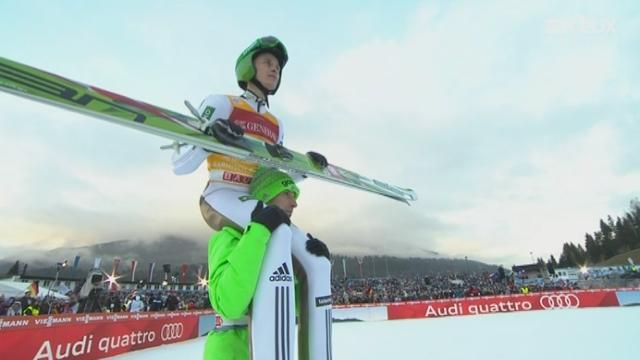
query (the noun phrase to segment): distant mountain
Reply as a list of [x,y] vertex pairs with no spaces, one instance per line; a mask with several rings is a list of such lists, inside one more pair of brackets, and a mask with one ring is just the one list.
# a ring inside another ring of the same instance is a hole
[[[172,273],[178,272],[181,264],[191,265],[189,272],[195,273],[198,266],[207,262],[207,243],[203,241],[199,242],[189,239],[172,236],[168,236],[153,242],[146,241],[122,240],[103,243],[94,245],[70,248],[66,247],[45,251],[30,250],[28,254],[0,260],[0,276],[4,276],[16,260],[20,261],[19,273],[23,271],[23,264],[28,264],[27,273],[32,275],[51,276],[55,273],[56,263],[67,260],[69,265],[59,276],[75,277],[79,274],[86,274],[86,271],[93,267],[95,258],[101,258],[101,269],[107,272],[111,271],[114,258],[120,258],[118,274],[131,274],[131,260],[137,260],[136,279],[144,278],[148,272],[149,263],[155,262],[154,279],[160,279],[163,264],[170,264]],[[76,256],[81,256],[78,269],[71,268]]]
[[80,255],[81,259],[81,264],[91,266],[95,257],[101,257],[103,261],[111,260],[116,257],[121,259],[123,263],[135,259],[141,262],[149,260],[158,263],[183,263],[206,262],[207,255],[206,253],[207,245],[206,241],[197,241],[189,239],[172,236],[168,236],[156,241],[122,240],[81,247],[71,248],[59,248],[40,253],[36,252],[32,254],[32,259],[51,259],[57,261],[61,261],[65,259],[72,263],[76,255]]
[[[24,263],[28,264],[27,275],[54,276],[57,262],[62,262],[66,259],[70,266],[61,272],[60,277],[83,277],[93,265],[95,257],[101,257],[101,269],[107,272],[111,271],[114,258],[121,258],[117,273],[129,280],[131,272],[131,260],[137,260],[136,279],[147,278],[149,263],[155,262],[154,280],[163,278],[163,264],[171,264],[171,273],[179,273],[181,264],[189,264],[188,281],[194,281],[199,266],[204,265],[206,272],[207,254],[207,242],[172,236],[168,236],[153,242],[130,240],[122,240],[81,247],[67,248],[59,248],[47,251],[33,251],[20,257],[5,258],[0,261],[0,277],[4,276],[16,260],[20,261],[19,273],[22,273]],[[333,254],[333,277],[343,277],[345,270],[349,278],[360,277],[360,267],[364,277],[401,276],[420,276],[426,274],[440,272],[471,272],[496,271],[496,266],[482,263],[477,261],[460,259],[447,259],[434,252],[438,258],[407,258],[384,256],[362,256],[362,268],[357,257]],[[71,266],[76,255],[80,256],[79,268],[74,270]]]
[[374,256],[354,257],[338,255],[333,255],[333,277],[344,277],[345,273],[347,277],[351,278],[363,276],[364,277],[383,277],[387,276],[400,277],[405,277],[422,276],[437,273],[459,273],[466,272],[475,273],[488,271],[492,272],[497,270],[497,266],[483,263],[478,261],[461,259],[433,258],[419,258],[415,257],[407,258],[384,256]]

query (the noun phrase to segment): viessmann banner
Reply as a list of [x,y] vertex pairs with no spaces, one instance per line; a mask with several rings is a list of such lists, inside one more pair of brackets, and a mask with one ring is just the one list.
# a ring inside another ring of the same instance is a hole
[[35,317],[0,317],[0,355],[13,359],[92,359],[97,359],[155,346],[187,340],[198,336],[198,317],[206,312],[175,312],[171,313],[145,313],[129,314],[125,313],[41,316]]
[[615,290],[580,291],[544,293],[537,293],[525,295],[517,295],[471,298],[438,300],[434,301],[410,302],[387,305],[388,320],[401,319],[407,319],[484,314],[506,312],[538,310],[553,310],[577,308],[620,306]]

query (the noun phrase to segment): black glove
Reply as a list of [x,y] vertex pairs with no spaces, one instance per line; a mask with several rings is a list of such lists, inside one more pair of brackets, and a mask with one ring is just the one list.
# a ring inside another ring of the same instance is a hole
[[265,145],[268,151],[272,156],[281,158],[282,159],[286,161],[290,161],[293,159],[293,155],[290,151],[280,144],[276,144],[270,145],[272,144],[265,143]]
[[261,224],[268,228],[271,233],[280,225],[284,223],[290,226],[290,219],[284,211],[278,207],[273,205],[265,207],[262,201],[259,201],[254,209],[251,214],[251,221]]
[[328,248],[326,244],[316,238],[314,238],[311,234],[307,233],[307,237],[308,239],[306,243],[306,250],[313,254],[317,256],[322,256],[330,260],[331,255]]
[[244,130],[239,125],[235,124],[232,120],[224,119],[216,119],[213,123],[209,124],[205,129],[205,133],[215,137],[222,141],[225,140],[238,140],[244,136]]
[[319,153],[312,151],[308,151],[307,154],[315,164],[319,165],[322,169],[328,166],[328,162],[326,158],[326,157]]

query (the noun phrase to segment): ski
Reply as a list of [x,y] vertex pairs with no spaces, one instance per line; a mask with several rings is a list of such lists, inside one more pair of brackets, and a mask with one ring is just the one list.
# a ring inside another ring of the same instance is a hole
[[384,196],[406,203],[417,200],[417,195],[413,190],[399,187],[366,177],[352,171],[330,164],[325,168],[320,168],[305,154],[288,149],[274,149],[274,146],[246,137],[242,139],[242,144],[238,146],[225,145],[200,130],[201,120],[108,91],[100,88],[75,81],[4,58],[0,57],[0,90],[9,93],[87,115],[170,139],[176,142],[191,144],[215,152],[277,168],[293,174],[302,175],[366,191]]

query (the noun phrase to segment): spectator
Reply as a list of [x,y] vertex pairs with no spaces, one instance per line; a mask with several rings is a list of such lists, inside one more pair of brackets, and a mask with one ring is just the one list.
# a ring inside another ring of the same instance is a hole
[[38,304],[39,312],[43,314],[47,314],[54,313],[53,311],[50,312],[51,305],[50,304],[51,299],[49,297],[45,297],[43,300],[38,301]]
[[21,316],[22,314],[22,310],[21,303],[18,301],[14,301],[11,305],[7,311],[7,316]]
[[79,312],[84,313],[98,312],[102,312],[104,307],[104,297],[103,292],[101,288],[96,287],[91,290],[86,298],[82,299],[79,308]]
[[158,293],[153,295],[149,305],[150,311],[161,311],[163,306],[163,302],[160,293]]
[[165,308],[170,311],[174,311],[178,309],[178,306],[180,301],[178,297],[176,295],[174,291],[172,291],[167,298],[165,302]]
[[109,303],[109,308],[110,312],[121,312],[122,310],[122,302],[118,294],[114,293],[113,293],[110,298]]
[[129,306],[129,311],[132,312],[139,312],[144,311],[145,307],[145,303],[142,300],[140,295],[135,295],[134,299],[131,302]]
[[28,316],[35,316],[39,315],[40,312],[37,303],[30,299],[29,298],[27,307],[23,310],[23,315]]

